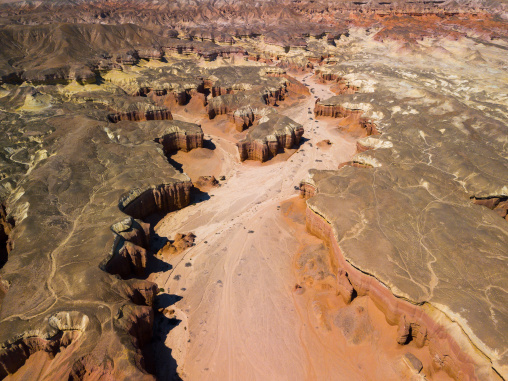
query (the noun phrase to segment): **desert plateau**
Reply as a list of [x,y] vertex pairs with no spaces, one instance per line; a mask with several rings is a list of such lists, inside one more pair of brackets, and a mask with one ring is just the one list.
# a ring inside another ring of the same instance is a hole
[[136,380],[295,380],[421,380],[508,381],[508,1],[478,0],[75,0],[0,0],[0,380],[91,381]]

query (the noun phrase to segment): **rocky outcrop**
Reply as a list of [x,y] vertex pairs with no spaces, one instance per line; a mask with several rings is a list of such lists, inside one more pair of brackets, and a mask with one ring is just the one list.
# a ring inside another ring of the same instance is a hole
[[216,176],[200,176],[196,182],[194,183],[194,187],[195,187],[203,191],[203,190],[207,190],[211,188],[220,186],[218,180],[214,177]]
[[182,106],[187,105],[191,99],[199,99],[203,106],[207,105],[206,104],[206,99],[204,94],[200,92],[196,89],[182,89],[178,88],[172,89],[166,89],[161,86],[161,89],[146,87],[141,88],[133,95],[138,96],[146,96],[150,98],[157,104],[172,104]]
[[246,129],[253,125],[256,118],[255,114],[255,110],[253,110],[250,106],[246,106],[238,109],[233,112],[232,118],[235,125],[237,131],[241,132]]
[[336,83],[332,86],[332,90],[337,94],[353,94],[360,90],[359,87],[349,83],[349,81],[340,73],[336,72],[330,68],[319,68],[315,70],[315,75],[319,78],[319,82],[323,83],[332,82]]
[[212,86],[210,89],[210,95],[213,97],[215,97],[227,94],[234,94],[235,90],[231,88],[228,88]]
[[[184,124],[183,122],[175,122],[175,124],[165,130],[163,136],[155,139],[156,142],[162,145],[166,154],[179,150],[186,152],[196,148],[203,148],[203,138],[204,134],[199,126],[188,123]],[[189,125],[194,126],[194,128],[189,129]],[[182,127],[183,124],[186,127]]]
[[0,347],[0,377],[2,379],[8,375],[16,372],[27,360],[33,354],[40,351],[46,352],[50,358],[54,358],[59,352],[65,353],[65,349],[74,343],[79,343],[81,337],[89,323],[89,317],[86,315],[77,311],[62,311],[45,318],[44,325],[40,330],[35,329],[27,332],[7,342],[2,343]]
[[210,119],[212,119],[219,115],[227,114],[234,111],[239,108],[242,101],[246,96],[243,94],[230,94],[226,95],[215,97],[209,100],[207,106],[207,112]]
[[316,194],[316,190],[314,185],[301,181],[299,188],[300,193],[300,197],[307,199],[312,197]]
[[160,251],[156,254],[164,257],[168,256],[175,255],[185,250],[190,247],[194,246],[194,243],[196,236],[192,233],[183,234],[178,232],[175,236],[173,241],[168,241]]
[[132,190],[126,195],[122,197],[119,203],[119,208],[125,213],[137,219],[142,219],[152,214],[159,213],[168,213],[182,208],[188,205],[190,201],[190,191],[193,184],[189,181],[161,185],[149,187],[148,189],[136,189]]
[[350,118],[351,123],[359,126],[366,136],[375,135],[379,134],[376,124],[369,119],[362,116],[365,112],[361,109],[356,109],[344,106],[340,103],[345,102],[338,96],[322,101],[318,98],[315,104],[314,113],[315,117],[326,116],[324,117],[341,118]]
[[148,254],[150,238],[150,228],[148,224],[144,224],[142,221],[129,218],[116,224],[111,227],[111,229],[115,235],[115,241],[113,245],[113,250],[111,259],[104,265],[104,270],[112,274],[118,274],[124,279],[133,276],[143,276],[145,271],[148,258]]
[[232,116],[231,120],[236,126],[239,131],[250,126],[253,122],[256,114],[260,113],[267,106],[275,106],[286,98],[289,93],[300,95],[309,95],[307,88],[291,77],[286,74],[285,70],[274,67],[247,67],[237,67],[234,71],[223,68],[211,70],[208,79],[205,79],[205,88],[210,89],[210,97],[207,107],[209,118],[213,119],[216,115],[228,114]]
[[110,114],[108,116],[108,120],[113,123],[117,123],[121,121],[135,121],[158,120],[171,120],[173,119],[171,111],[167,109],[159,108],[154,108],[146,111],[136,110]]
[[249,159],[263,162],[275,156],[280,150],[292,148],[299,143],[304,131],[303,126],[293,121],[287,117],[272,113],[260,119],[259,124],[247,135],[246,139],[237,143],[241,161]]
[[480,198],[472,197],[473,204],[481,205],[488,208],[492,210],[496,213],[502,218],[508,220],[508,196],[500,196],[496,197]]

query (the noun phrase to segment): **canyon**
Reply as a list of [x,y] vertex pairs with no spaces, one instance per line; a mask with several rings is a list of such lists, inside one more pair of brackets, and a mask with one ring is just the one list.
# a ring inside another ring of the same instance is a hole
[[504,380],[508,378],[508,162],[507,158],[508,86],[508,4],[504,1],[262,1],[255,6],[246,1],[148,2],[144,0],[27,2],[1,0],[0,5],[0,147],[0,380],[222,379],[355,380]]

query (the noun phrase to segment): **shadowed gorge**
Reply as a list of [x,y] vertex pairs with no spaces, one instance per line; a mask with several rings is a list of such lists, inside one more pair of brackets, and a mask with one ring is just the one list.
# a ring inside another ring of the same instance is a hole
[[225,1],[67,0],[30,2],[0,0],[0,380],[29,380],[464,380],[499,381],[508,379],[508,75],[508,2],[487,0],[299,1]]

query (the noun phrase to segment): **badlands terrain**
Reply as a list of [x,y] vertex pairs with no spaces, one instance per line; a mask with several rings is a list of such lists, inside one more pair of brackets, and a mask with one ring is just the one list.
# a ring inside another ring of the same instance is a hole
[[508,9],[506,1],[238,1],[1,1],[0,15],[0,380],[507,380],[508,376]]

